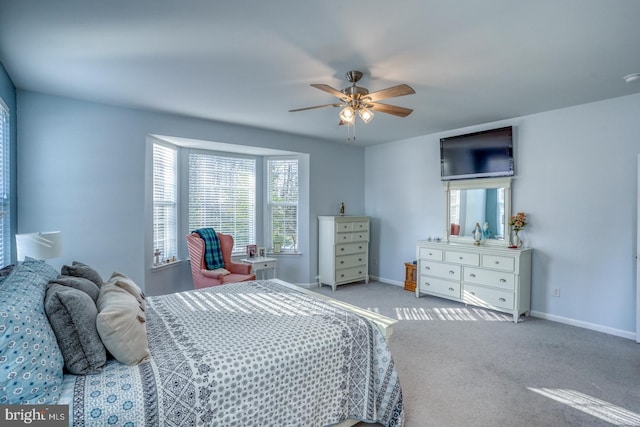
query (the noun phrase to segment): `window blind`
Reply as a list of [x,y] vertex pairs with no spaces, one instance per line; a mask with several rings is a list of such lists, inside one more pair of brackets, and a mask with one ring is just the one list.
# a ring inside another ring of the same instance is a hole
[[267,162],[267,207],[269,211],[272,243],[280,243],[283,250],[296,250],[298,241],[297,233],[298,213],[298,159],[269,159]]
[[218,232],[232,235],[234,239],[234,253],[244,253],[246,244],[256,244],[256,223],[255,219],[256,203],[256,159],[223,156],[197,153],[190,153],[189,158],[189,231],[204,227],[212,227]]
[[164,260],[177,256],[177,150],[160,144],[153,144],[153,243],[154,251],[160,250],[160,258]]

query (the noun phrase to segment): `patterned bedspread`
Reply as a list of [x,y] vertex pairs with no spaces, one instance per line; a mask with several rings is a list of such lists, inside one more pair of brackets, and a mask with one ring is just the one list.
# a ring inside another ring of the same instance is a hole
[[134,426],[322,426],[336,424],[348,418],[380,423],[386,426],[402,426],[404,422],[402,394],[395,367],[386,342],[379,330],[370,322],[325,302],[270,281],[255,281],[147,298],[147,325],[152,361],[136,366],[126,366],[111,360],[102,374],[87,376],[69,376],[66,380],[72,392],[72,421],[74,426],[109,425]]

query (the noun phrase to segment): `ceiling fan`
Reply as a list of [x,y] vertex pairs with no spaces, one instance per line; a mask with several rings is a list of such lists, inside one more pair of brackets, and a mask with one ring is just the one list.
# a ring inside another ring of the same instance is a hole
[[343,107],[339,115],[340,120],[339,125],[349,125],[354,124],[356,112],[364,122],[368,123],[372,120],[374,115],[373,111],[381,112],[401,117],[407,117],[413,110],[408,108],[379,103],[380,100],[407,95],[415,93],[414,89],[405,84],[402,84],[385,89],[370,93],[368,89],[355,85],[363,76],[362,72],[354,70],[346,73],[346,78],[352,85],[340,90],[335,89],[325,84],[311,84],[311,86],[335,96],[340,99],[340,102],[309,107],[289,110],[289,112],[295,112],[327,107]]

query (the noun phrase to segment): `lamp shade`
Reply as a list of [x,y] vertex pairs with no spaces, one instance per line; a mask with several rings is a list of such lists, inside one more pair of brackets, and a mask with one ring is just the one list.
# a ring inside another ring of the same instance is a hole
[[18,261],[24,261],[25,256],[40,260],[44,260],[58,257],[62,255],[62,243],[61,232],[56,231],[50,232],[42,232],[34,233],[16,234],[16,244]]

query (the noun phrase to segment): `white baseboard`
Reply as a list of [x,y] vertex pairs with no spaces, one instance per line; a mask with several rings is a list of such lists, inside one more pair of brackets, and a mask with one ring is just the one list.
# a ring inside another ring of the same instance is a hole
[[565,317],[532,310],[530,314],[531,316],[570,325],[608,334],[633,340],[636,340],[636,333],[631,331],[626,331],[608,327],[592,323],[580,321],[575,319]]
[[383,278],[381,278],[377,276],[370,276],[370,280],[380,282],[397,286],[404,287],[404,282],[389,279]]

